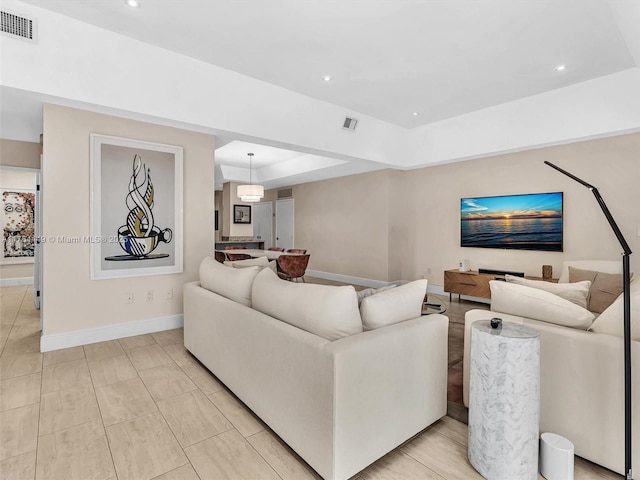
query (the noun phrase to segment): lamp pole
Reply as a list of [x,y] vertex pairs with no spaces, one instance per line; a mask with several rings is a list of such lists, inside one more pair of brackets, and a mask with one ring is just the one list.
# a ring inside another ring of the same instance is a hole
[[595,197],[620,244],[623,250],[622,254],[623,266],[623,286],[624,352],[625,412],[625,476],[626,480],[633,480],[632,471],[632,403],[631,364],[631,332],[630,309],[630,265],[629,258],[632,252],[614,219],[607,207],[597,188],[572,174],[546,160],[544,163],[586,187],[592,192]]

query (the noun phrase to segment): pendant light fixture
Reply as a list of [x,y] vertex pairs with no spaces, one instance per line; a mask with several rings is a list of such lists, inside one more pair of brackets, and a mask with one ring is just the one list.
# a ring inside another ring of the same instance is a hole
[[241,201],[249,203],[253,202],[257,202],[261,200],[264,195],[264,187],[261,185],[254,185],[252,182],[252,157],[255,155],[252,153],[248,153],[250,164],[250,181],[248,185],[239,185],[237,188],[237,196],[240,197]]

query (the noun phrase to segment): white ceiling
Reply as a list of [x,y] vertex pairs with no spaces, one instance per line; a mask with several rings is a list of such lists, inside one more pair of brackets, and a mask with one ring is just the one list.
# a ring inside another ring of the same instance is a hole
[[[141,9],[128,8],[122,0],[23,0],[34,5],[237,72],[404,127],[411,128],[596,78],[637,66],[640,61],[640,30],[633,21],[640,11],[637,0],[272,0],[187,0],[142,0]],[[236,143],[234,147],[229,143],[216,151],[216,163],[232,167],[247,162],[246,152],[254,150],[256,168],[301,158],[301,153]],[[568,65],[563,73],[553,70],[559,63]],[[323,75],[331,75],[331,82],[323,81]]]

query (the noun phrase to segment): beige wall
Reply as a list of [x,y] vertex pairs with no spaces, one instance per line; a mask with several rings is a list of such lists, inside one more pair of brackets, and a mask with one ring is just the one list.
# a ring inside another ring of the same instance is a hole
[[42,152],[42,147],[40,143],[36,143],[4,139],[0,139],[0,165],[38,169],[40,168],[40,155]]
[[[99,280],[90,280],[90,245],[86,243],[68,243],[45,242],[43,253],[44,333],[48,335],[174,315],[182,312],[182,284],[198,278],[198,267],[203,257],[211,254],[213,238],[214,182],[213,154],[214,136],[78,110],[45,103],[44,110],[43,194],[43,236],[65,236],[78,237],[90,235],[90,166],[89,133],[97,133],[182,146],[184,155],[184,273],[178,274]],[[154,301],[146,302],[147,290],[154,290]],[[125,295],[131,291],[134,295],[134,304],[128,304]],[[173,300],[165,299],[168,288],[173,290]]]
[[297,185],[293,189],[295,224],[295,247],[307,249],[311,253],[309,269],[371,279],[384,280],[388,279],[389,223],[389,180],[390,172],[386,170]]
[[[42,151],[42,146],[38,143],[0,139],[0,166],[5,166],[35,169],[40,169],[40,155]],[[0,265],[0,279],[9,279],[33,277],[33,263],[25,263],[27,264],[5,265]],[[22,187],[35,189],[35,182],[29,187]]]
[[[443,270],[456,268],[459,258],[469,258],[472,268],[491,268],[524,271],[527,275],[540,276],[542,264],[552,264],[556,278],[564,259],[619,259],[621,250],[591,192],[543,163],[546,159],[597,186],[636,255],[631,257],[632,270],[640,272],[640,239],[637,235],[639,227],[640,181],[640,133],[608,138],[408,171],[384,171],[294,186],[295,201],[296,245],[308,249],[312,255],[310,269],[387,281],[428,278],[431,285],[443,285]],[[564,253],[468,248],[460,248],[459,205],[461,197],[564,191]]]

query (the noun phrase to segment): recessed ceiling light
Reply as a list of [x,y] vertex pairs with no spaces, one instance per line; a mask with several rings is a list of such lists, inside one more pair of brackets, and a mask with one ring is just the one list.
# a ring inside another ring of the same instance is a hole
[[139,1],[137,0],[124,0],[124,3],[128,6],[134,8],[139,8],[141,5]]
[[414,116],[417,116],[421,114],[418,112],[412,112],[413,117]]
[[331,80],[331,76],[329,75],[325,75],[321,78],[326,82],[332,81]]
[[555,67],[554,70],[558,72],[565,71],[567,69],[567,65],[563,64],[562,64]]

